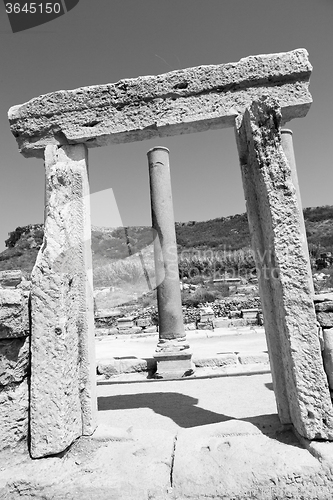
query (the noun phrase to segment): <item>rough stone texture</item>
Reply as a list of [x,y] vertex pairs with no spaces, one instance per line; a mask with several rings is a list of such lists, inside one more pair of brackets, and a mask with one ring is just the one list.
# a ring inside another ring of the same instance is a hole
[[205,66],[174,71],[163,75],[142,77],[122,80],[117,83],[85,87],[68,91],[60,91],[40,96],[24,104],[12,107],[8,112],[12,132],[16,138],[22,153],[27,156],[42,156],[44,147],[48,144],[86,143],[90,147],[180,134],[233,126],[235,117],[243,112],[255,98],[268,94],[279,101],[285,123],[295,117],[305,116],[311,103],[311,97],[308,90],[309,78],[312,70],[306,49],[298,49],[290,52],[246,57],[235,63]]
[[328,329],[323,329],[323,359],[325,371],[326,372],[330,389],[333,391],[333,328]]
[[29,337],[20,337],[22,338],[4,339],[0,339],[0,388],[9,384],[19,383],[27,376],[29,364]]
[[315,300],[315,308],[316,312],[333,312],[333,301],[331,300],[326,300],[328,301],[316,302]]
[[14,383],[0,387],[0,420],[1,424],[0,429],[0,451],[6,448],[13,448],[20,442],[27,439],[28,431],[28,412],[29,408],[28,401],[28,387],[27,376],[19,383]]
[[27,498],[63,500],[67,499],[74,500],[149,500],[163,500],[168,497],[175,439],[174,434],[160,429],[145,430],[133,429],[124,430],[104,427],[100,433],[98,429],[96,438],[84,438],[77,441],[63,459],[51,457],[36,461],[25,458],[20,465],[14,466],[6,470],[0,469],[0,496],[2,500],[17,500],[22,497]]
[[141,359],[137,358],[127,359],[115,359],[108,359],[104,360],[102,359],[98,361],[97,370],[98,374],[103,375],[107,378],[124,373],[133,373],[149,371],[156,371],[156,361],[152,359]]
[[193,361],[196,367],[221,367],[233,365],[236,365],[238,361],[237,358],[236,354],[232,353],[225,353],[227,354],[222,354],[217,357],[203,358],[193,358]]
[[31,349],[32,353],[31,393],[31,453],[34,458],[61,452],[79,436],[92,433],[96,427],[95,357],[93,313],[89,194],[87,174],[87,153],[84,145],[62,147],[50,146],[46,148],[45,157],[46,179],[46,214],[44,240],[38,255],[32,274],[32,291],[31,295],[32,323]]
[[268,364],[269,362],[269,358],[267,353],[261,352],[263,353],[244,352],[239,354],[238,353],[238,358],[239,362],[243,365],[252,364]]
[[317,315],[317,319],[320,324],[322,328],[332,328],[333,326],[333,312],[318,312]]
[[333,301],[333,293],[324,293],[320,294],[316,294],[314,297],[314,301],[317,306],[317,303],[328,301]]
[[173,473],[173,491],[176,498],[201,499],[205,498],[247,499],[261,499],[300,498],[309,499],[330,497],[316,496],[320,491],[329,494],[330,487],[324,489],[324,481],[316,475],[320,469],[320,463],[304,449],[299,446],[295,437],[290,433],[270,436],[263,434],[257,426],[245,421],[230,420],[229,421],[180,431],[177,437]]
[[283,128],[281,131],[281,144],[285,155],[290,167],[291,171],[291,176],[294,187],[296,192],[296,196],[298,204],[298,208],[300,220],[301,236],[303,248],[304,253],[307,258],[307,262],[308,276],[310,289],[312,294],[314,294],[314,287],[312,275],[312,271],[307,240],[305,223],[304,219],[300,192],[294,151],[293,142],[293,134],[291,130]]
[[28,301],[28,295],[22,289],[6,288],[0,289],[0,338],[20,337],[29,335],[29,324]]
[[296,194],[292,181],[291,171],[282,148],[280,134],[281,112],[276,101],[269,98],[263,98],[254,102],[237,123],[237,139],[253,249],[255,254],[260,293],[264,312],[264,320],[276,399],[280,418],[283,423],[292,422],[300,435],[310,439],[333,439],[333,412],[326,375],[324,371],[316,323],[316,318],[309,283],[306,258],[302,244],[300,219]]
[[15,287],[21,283],[22,279],[22,271],[20,270],[6,270],[0,272],[0,286],[3,287]]
[[0,451],[8,447],[12,449],[21,441],[27,438],[29,397],[28,392],[29,360],[29,337],[0,339],[0,420],[1,424],[0,429]]

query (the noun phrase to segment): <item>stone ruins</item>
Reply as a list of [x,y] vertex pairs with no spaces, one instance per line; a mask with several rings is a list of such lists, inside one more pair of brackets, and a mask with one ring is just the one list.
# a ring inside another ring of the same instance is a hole
[[[24,104],[12,107],[9,112],[10,126],[22,154],[27,157],[44,158],[46,181],[44,240],[33,271],[30,295],[30,332],[18,313],[19,327],[9,326],[1,329],[1,341],[7,344],[12,337],[20,339],[15,347],[26,360],[27,342],[30,333],[31,377],[14,399],[12,385],[2,395],[8,405],[21,405],[29,416],[30,454],[35,458],[62,452],[79,436],[92,434],[96,427],[96,393],[94,347],[94,332],[88,166],[88,149],[94,147],[234,126],[239,155],[253,248],[255,253],[268,347],[279,418],[283,424],[292,424],[298,434],[310,440],[333,440],[333,410],[318,333],[302,212],[290,131],[281,129],[291,119],[306,116],[312,101],[308,87],[312,68],[305,49],[290,52],[246,57],[235,63],[195,67],[159,75],[123,80],[117,83],[55,92],[35,98]],[[167,270],[159,294],[159,312],[162,332],[156,354],[161,371],[168,371],[168,363],[182,363],[181,370],[190,368],[190,356],[179,311],[179,281],[177,293]],[[168,168],[156,168],[158,164],[168,165],[167,150],[155,148],[148,153],[151,183],[153,222],[160,238],[160,249],[155,248],[156,266],[167,265],[164,243],[174,246],[172,205],[169,201],[165,216],[159,214],[158,195],[168,196],[168,184]],[[11,323],[10,304],[23,311],[26,298],[18,284],[9,289],[1,289],[5,323]],[[327,315],[329,304],[318,302],[316,308]],[[326,322],[325,339],[331,326]]]

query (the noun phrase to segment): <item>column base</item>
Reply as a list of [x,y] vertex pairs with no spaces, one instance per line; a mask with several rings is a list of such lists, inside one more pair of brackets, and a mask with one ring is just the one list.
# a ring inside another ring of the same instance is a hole
[[167,379],[182,378],[193,375],[195,366],[192,360],[192,352],[185,350],[178,352],[173,352],[169,351],[161,352],[155,352],[154,357],[156,361],[157,365],[157,370],[154,375],[154,378],[161,379]]

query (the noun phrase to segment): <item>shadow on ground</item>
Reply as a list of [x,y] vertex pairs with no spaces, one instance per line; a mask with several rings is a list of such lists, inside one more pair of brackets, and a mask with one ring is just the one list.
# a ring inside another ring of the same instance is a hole
[[171,419],[181,427],[186,428],[227,421],[233,418],[198,407],[198,399],[180,393],[168,392],[170,393],[160,392],[154,393],[140,393],[133,395],[125,395],[102,397],[98,398],[98,411],[134,409],[146,407],[151,409],[155,412]]
[[292,432],[281,425],[277,414],[269,414],[237,419],[235,417],[210,411],[197,406],[199,400],[190,396],[179,393],[171,392],[167,393],[163,392],[157,392],[153,393],[143,393],[103,397],[98,398],[98,411],[123,410],[141,408],[149,408],[157,413],[173,420],[180,428],[188,428],[235,420],[245,421],[254,425],[264,434],[283,443],[299,447],[298,441]]

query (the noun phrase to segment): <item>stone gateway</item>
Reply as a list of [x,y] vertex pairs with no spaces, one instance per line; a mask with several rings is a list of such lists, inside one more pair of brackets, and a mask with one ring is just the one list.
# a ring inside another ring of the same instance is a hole
[[[24,156],[44,158],[46,175],[45,228],[44,240],[32,274],[31,307],[31,324],[30,451],[34,458],[61,452],[79,436],[93,434],[96,424],[95,369],[88,166],[88,149],[94,147],[234,126],[239,155],[253,248],[255,253],[275,395],[281,422],[291,424],[304,438],[333,440],[333,410],[317,332],[312,286],[291,134],[281,128],[291,119],[306,116],[312,101],[308,86],[312,68],[305,48],[285,53],[251,56],[234,63],[185,69],[161,75],[126,79],[114,84],[100,85],[46,94],[9,109],[10,127]],[[169,319],[167,302],[177,300],[172,291],[174,283],[166,276],[165,287],[161,287],[160,313],[164,324],[159,346],[180,341],[178,355],[188,351],[180,318]],[[163,229],[155,200],[153,206],[160,239],[169,226]],[[151,166],[158,151],[155,147],[149,154]],[[151,178],[153,189],[156,183],[156,171]]]

